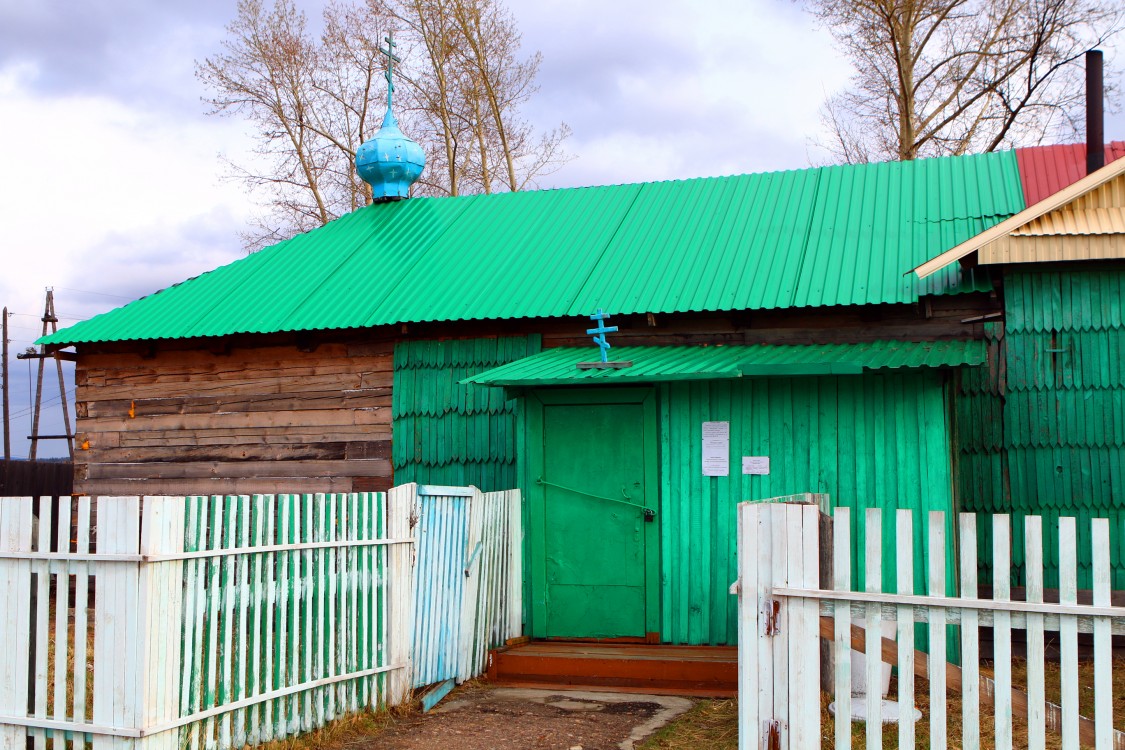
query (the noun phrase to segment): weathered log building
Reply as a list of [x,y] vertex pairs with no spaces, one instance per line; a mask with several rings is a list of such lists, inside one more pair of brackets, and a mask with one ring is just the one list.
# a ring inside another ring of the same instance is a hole
[[[538,636],[626,636],[682,643],[733,643],[736,606],[725,589],[734,578],[734,505],[739,500],[813,491],[852,507],[1013,509],[1045,492],[1034,471],[1058,480],[1058,508],[1082,505],[1091,513],[1119,513],[1125,462],[1125,385],[1120,302],[1125,160],[1097,170],[1044,210],[1033,191],[1067,189],[1072,151],[1058,148],[671,182],[375,203],[320,228],[60,332],[44,342],[76,350],[79,446],[75,489],[90,494],[147,494],[369,491],[408,481],[523,489],[527,509],[528,633]],[[612,315],[609,357],[629,366],[587,367],[600,356],[585,332],[598,309]],[[1079,429],[1056,406],[1100,404]],[[1076,376],[1077,351],[1101,379]],[[1098,228],[1075,229],[1060,217],[1080,215]],[[1102,248],[1088,256],[1073,248],[1082,242]],[[1038,374],[1012,379],[1030,361]]]

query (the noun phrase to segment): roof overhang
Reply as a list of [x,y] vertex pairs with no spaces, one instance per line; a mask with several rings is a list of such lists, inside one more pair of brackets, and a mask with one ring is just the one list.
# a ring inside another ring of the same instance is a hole
[[1025,225],[1051,212],[1059,209],[1081,196],[1125,173],[1125,159],[1118,159],[1081,179],[1064,189],[1042,200],[970,239],[914,268],[908,273],[914,273],[921,279],[929,276],[973,253],[990,243],[1014,232]]
[[779,345],[615,347],[609,351],[613,361],[630,365],[604,368],[590,365],[598,362],[596,347],[555,348],[483,372],[465,379],[460,383],[503,387],[649,383],[673,381],[727,379],[747,377],[808,375],[857,375],[866,371],[887,369],[950,367],[981,364],[987,359],[984,341],[948,341],[926,342],[875,341],[866,343],[789,346]]

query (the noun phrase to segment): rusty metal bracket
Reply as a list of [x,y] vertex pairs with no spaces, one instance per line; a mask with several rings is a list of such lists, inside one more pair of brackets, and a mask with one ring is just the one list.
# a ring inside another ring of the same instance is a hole
[[773,598],[767,598],[763,600],[763,636],[773,636],[780,633],[779,616],[780,618],[780,600]]
[[760,746],[762,750],[781,750],[781,723],[779,720],[771,719],[762,722],[762,733]]

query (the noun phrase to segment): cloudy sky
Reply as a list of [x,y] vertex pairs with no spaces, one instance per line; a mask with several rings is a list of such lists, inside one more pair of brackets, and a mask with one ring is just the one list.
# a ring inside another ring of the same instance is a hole
[[[26,348],[39,335],[45,287],[52,286],[63,326],[241,257],[239,234],[257,209],[240,185],[226,180],[221,154],[239,162],[250,149],[249,129],[241,120],[206,116],[194,62],[216,52],[236,0],[0,0],[0,215],[6,232],[0,244],[0,305],[8,306],[12,354]],[[801,168],[825,158],[811,144],[820,133],[819,109],[824,97],[845,85],[850,68],[835,54],[830,40],[792,0],[701,0],[695,4],[662,0],[506,0],[523,30],[525,47],[543,52],[539,94],[525,114],[544,129],[565,121],[574,130],[567,149],[578,158],[542,182],[545,188]],[[13,455],[26,456],[29,428],[28,364],[12,363]],[[56,388],[49,390],[43,433],[62,431]],[[315,23],[322,6],[315,0],[297,0]],[[1121,137],[1125,130],[1111,119],[1106,136]],[[62,445],[40,449],[56,456]]]

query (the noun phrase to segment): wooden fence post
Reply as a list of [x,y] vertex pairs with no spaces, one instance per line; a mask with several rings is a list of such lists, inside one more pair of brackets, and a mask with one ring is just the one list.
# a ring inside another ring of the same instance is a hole
[[[108,559],[93,563],[96,591],[95,608],[93,721],[95,725],[120,729],[135,729],[141,726],[136,678],[139,670],[138,595],[139,563],[117,562]],[[140,507],[140,497],[98,497],[97,502],[97,553],[104,556],[138,554]],[[130,750],[137,745],[134,738],[95,734],[93,740],[93,750]]]
[[814,505],[742,503],[738,513],[739,627],[739,750],[816,749],[820,747],[819,712],[820,708],[819,609],[816,600],[779,598],[771,594],[772,589],[788,587],[807,589],[819,588],[819,509]]
[[[10,646],[30,643],[30,619],[28,611],[31,595],[30,563],[26,560],[9,558],[0,560],[0,600],[7,604],[0,618],[0,661],[0,716],[26,716],[28,711],[29,657],[26,649]],[[32,498],[5,497],[0,499],[0,552],[30,552],[32,541]],[[0,750],[25,750],[27,733],[24,726],[0,725]]]
[[[414,627],[413,563],[417,542],[413,544],[393,544],[389,552],[388,579],[385,583],[387,594],[387,616],[390,622],[389,635],[390,664],[401,664],[405,667],[391,671],[388,683],[388,706],[400,705],[409,699],[413,679],[412,646]],[[410,538],[417,499],[417,484],[409,484],[391,489],[387,492],[388,514],[388,537],[394,539]]]
[[463,588],[459,627],[459,649],[456,671],[456,682],[460,683],[475,675],[477,644],[474,638],[480,617],[479,604],[484,564],[484,528],[486,508],[491,504],[484,494],[474,487],[472,495],[466,498],[467,512],[466,537],[464,549],[465,563]]
[[[135,678],[142,727],[159,726],[179,718],[180,699],[179,688],[183,670],[181,648],[181,637],[183,606],[183,559],[159,562],[142,562],[139,575],[139,600],[141,671]],[[141,523],[141,554],[148,555],[178,554],[183,552],[185,535],[185,499],[176,497],[150,497],[144,499]],[[179,745],[180,729],[174,729],[141,738],[140,746],[146,750],[175,750]]]

